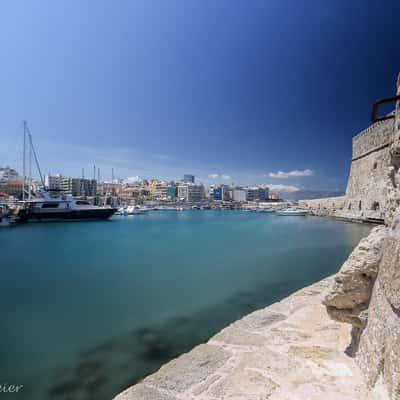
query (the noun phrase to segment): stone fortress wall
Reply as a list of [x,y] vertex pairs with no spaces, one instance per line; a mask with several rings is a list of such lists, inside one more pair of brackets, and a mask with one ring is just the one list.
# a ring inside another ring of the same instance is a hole
[[390,147],[393,142],[393,134],[394,120],[391,119],[375,123],[355,136],[352,141],[352,159],[346,192],[345,196],[324,199],[302,200],[298,203],[301,207],[309,209],[314,215],[329,216],[352,220],[379,222],[383,222],[385,217],[387,190],[388,169],[390,162]]
[[[352,163],[353,182],[349,179],[348,191],[345,195],[364,195],[367,200],[371,200],[365,188],[373,188],[376,184],[377,201],[381,201],[384,220],[384,226],[373,229],[368,237],[362,240],[334,278],[334,283],[324,301],[328,312],[333,319],[352,324],[352,352],[365,377],[367,387],[378,393],[377,399],[400,400],[400,395],[400,101],[396,102],[395,119],[387,120],[376,133],[383,136],[376,139],[374,130],[366,132],[365,137],[356,136],[357,159]],[[366,169],[375,163],[382,162],[381,172],[374,174]],[[397,85],[397,94],[400,95],[400,74]],[[357,166],[357,161],[363,161],[363,165]],[[358,179],[356,173],[362,174]]]

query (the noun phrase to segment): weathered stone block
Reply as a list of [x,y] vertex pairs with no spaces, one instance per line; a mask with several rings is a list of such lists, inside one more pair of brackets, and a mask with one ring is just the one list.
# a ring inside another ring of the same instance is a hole
[[333,286],[323,302],[328,307],[328,311],[333,319],[343,322],[349,323],[357,327],[361,327],[365,326],[365,319],[366,315],[364,311],[368,308],[374,282],[378,273],[378,269],[382,254],[382,248],[384,239],[387,232],[385,227],[381,226],[373,229],[368,237],[361,240],[359,244],[355,249],[341,268],[339,272],[335,277]]
[[153,388],[147,386],[143,384],[138,384],[138,385],[131,387],[120,394],[114,400],[179,400],[174,396],[169,394],[163,393]]
[[374,287],[368,313],[369,315],[367,325],[360,338],[359,348],[356,357],[357,361],[365,375],[368,386],[374,386],[377,381],[379,376],[383,373],[383,357],[385,345],[386,320],[385,317],[389,312],[389,306],[384,296],[378,280]]
[[213,342],[220,342],[224,344],[228,344],[240,346],[261,346],[265,344],[266,340],[265,336],[256,333],[252,333],[246,330],[241,329],[238,325],[238,322],[224,329],[213,337]]
[[387,331],[384,356],[384,382],[391,398],[396,400],[400,398],[400,320],[393,315],[389,316],[389,320],[387,324]]
[[385,241],[384,252],[380,268],[379,277],[383,292],[390,304],[399,315],[400,317],[400,238],[392,236],[388,236]]
[[160,389],[178,393],[182,393],[194,385],[203,382],[214,373],[231,357],[231,353],[225,350],[220,347],[207,344],[203,344],[198,346],[190,352],[185,354],[163,366],[156,374],[150,376],[144,380],[144,383]]

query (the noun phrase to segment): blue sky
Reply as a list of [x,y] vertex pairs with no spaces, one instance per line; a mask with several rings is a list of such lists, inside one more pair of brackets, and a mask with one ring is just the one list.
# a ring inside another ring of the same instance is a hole
[[376,99],[394,94],[395,79],[400,68],[399,23],[400,1],[289,0],[247,1],[232,0],[172,1],[11,1],[3,0],[0,4],[0,165],[8,164],[21,169],[22,119],[28,120],[44,172],[80,176],[83,167],[88,175],[94,164],[101,168],[103,178],[110,179],[112,167],[120,178],[130,177],[175,179],[192,172],[206,183],[217,181],[247,184],[264,183],[322,190],[341,190],[345,188],[351,155],[351,137],[368,125],[371,106]]

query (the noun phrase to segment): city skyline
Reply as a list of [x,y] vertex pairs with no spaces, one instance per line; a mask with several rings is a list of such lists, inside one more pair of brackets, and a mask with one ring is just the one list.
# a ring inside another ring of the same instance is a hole
[[7,0],[1,4],[0,41],[6,55],[0,67],[3,78],[0,117],[0,163],[21,170],[22,119],[29,122],[43,171],[79,177],[84,167],[89,177],[94,164],[101,169],[104,178],[111,178],[111,167],[118,177],[177,179],[189,171],[205,183],[263,184],[291,191],[298,189],[344,191],[351,159],[351,138],[368,125],[371,106],[376,99],[390,95],[400,60],[395,41],[400,30],[392,16],[400,9],[400,4],[385,0],[386,7],[373,2],[304,2],[295,6],[290,2],[217,2],[121,2],[116,5],[100,1],[59,3],[27,1],[22,12],[19,4]]

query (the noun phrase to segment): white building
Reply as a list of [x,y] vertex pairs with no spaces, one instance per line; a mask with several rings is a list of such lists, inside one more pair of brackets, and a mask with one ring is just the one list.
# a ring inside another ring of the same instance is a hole
[[0,181],[15,181],[20,179],[18,172],[14,169],[13,169],[8,166],[4,167],[0,167]]
[[61,184],[63,177],[59,174],[55,175],[46,175],[45,178],[45,186],[50,190],[61,190]]
[[61,191],[66,194],[70,194],[74,196],[96,196],[97,192],[97,181],[94,179],[77,178],[67,177],[57,174],[59,175],[49,176],[45,176],[45,184],[48,189],[53,190],[57,190]]
[[242,189],[233,189],[232,193],[232,197],[233,201],[241,202],[245,202],[246,200],[246,190]]
[[203,184],[183,183],[183,184],[179,184],[177,187],[177,196],[180,200],[189,202],[196,203],[203,201],[204,199],[205,192]]

